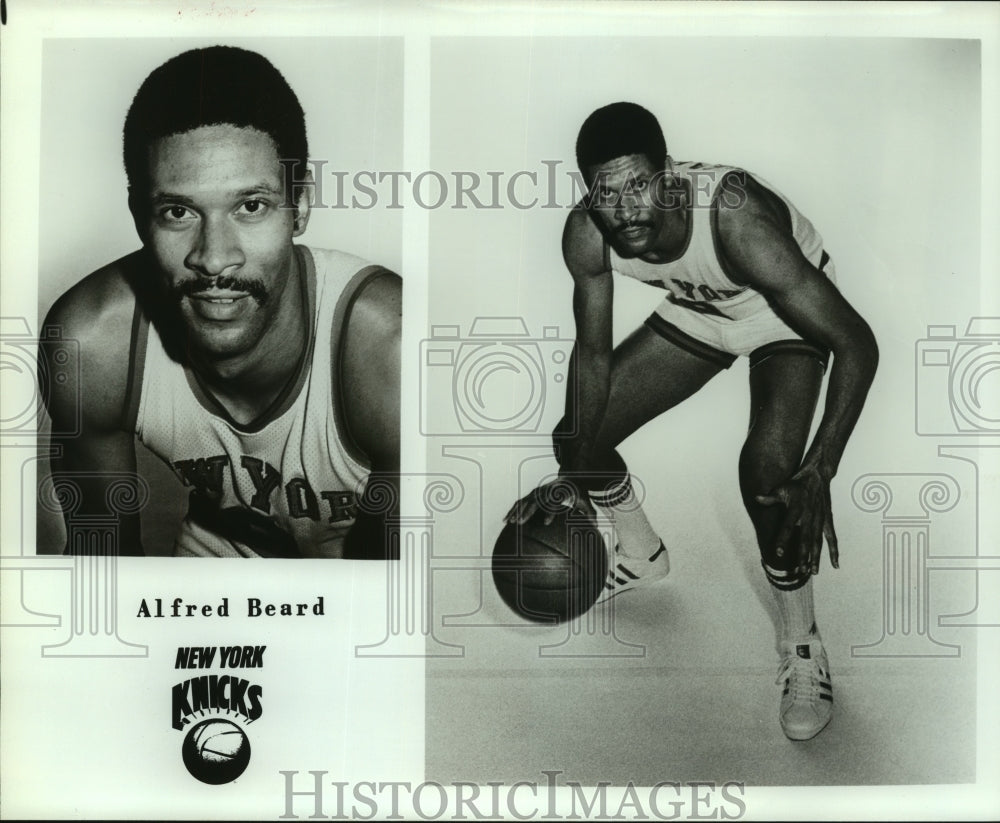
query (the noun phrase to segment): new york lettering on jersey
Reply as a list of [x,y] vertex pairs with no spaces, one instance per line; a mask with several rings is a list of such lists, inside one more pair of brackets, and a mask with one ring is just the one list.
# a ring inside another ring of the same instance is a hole
[[[321,490],[317,493],[304,478],[297,477],[284,481],[279,470],[257,458],[244,455],[239,458],[244,477],[249,479],[249,485],[237,483],[233,493],[241,499],[246,500],[249,508],[267,515],[284,508],[290,518],[307,518],[316,522],[323,516],[329,524],[355,519],[357,512],[357,492],[348,490]],[[204,458],[196,458],[174,461],[174,469],[184,485],[209,498],[222,499],[225,495],[224,483],[233,482],[229,455],[222,454]]]

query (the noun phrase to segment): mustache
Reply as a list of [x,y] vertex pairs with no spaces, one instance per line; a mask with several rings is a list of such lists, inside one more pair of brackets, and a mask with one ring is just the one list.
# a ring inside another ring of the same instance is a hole
[[268,301],[270,294],[264,283],[258,280],[233,276],[226,276],[215,278],[196,276],[196,277],[179,282],[170,287],[169,295],[175,302],[179,302],[182,298],[214,289],[243,292],[249,294],[261,307]]
[[615,228],[615,234],[619,234],[629,229],[640,227],[651,229],[654,228],[653,222],[646,220],[634,220]]

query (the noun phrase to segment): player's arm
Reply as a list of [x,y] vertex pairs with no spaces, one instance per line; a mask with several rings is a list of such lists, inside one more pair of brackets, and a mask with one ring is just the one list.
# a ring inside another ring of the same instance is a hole
[[[105,269],[85,279],[59,299],[45,319],[43,340],[57,333],[64,339],[79,343],[63,349],[71,358],[57,370],[68,379],[45,384],[45,401],[55,431],[73,431],[77,419],[81,427],[77,436],[53,437],[53,442],[61,452],[51,460],[52,478],[56,485],[66,482],[80,494],[77,505],[70,510],[71,493],[64,505],[64,517],[112,515],[118,517],[120,555],[142,555],[139,513],[123,513],[118,505],[137,494],[136,456],[133,433],[122,428],[128,373],[132,304],[122,300],[121,281]],[[100,547],[66,545],[66,553],[91,553]],[[43,359],[49,354],[45,346],[39,348]],[[51,363],[47,373],[57,373]]]
[[[371,470],[361,511],[345,542],[345,557],[360,559],[386,559],[386,540],[385,519],[398,515],[400,455],[400,361],[402,282],[398,275],[386,272],[366,282],[353,304],[345,332],[345,343],[342,358],[345,414],[352,437],[370,460]],[[366,506],[377,513],[365,514]]]
[[578,205],[568,216],[562,240],[564,260],[574,281],[573,303],[576,337],[569,365],[564,417],[553,433],[553,442],[560,467],[560,479],[536,490],[514,503],[504,518],[507,522],[524,523],[541,508],[547,512],[545,520],[552,520],[552,503],[560,502],[588,512],[591,506],[574,479],[587,475],[591,467],[591,454],[605,415],[610,389],[612,347],[612,310],[613,290],[612,273],[604,267],[603,238],[582,205]]
[[759,501],[763,503],[784,503],[789,510],[777,538],[778,547],[788,540],[796,523],[802,527],[803,567],[817,573],[824,534],[829,544],[832,565],[838,566],[838,548],[830,510],[829,483],[836,474],[847,443],[863,407],[877,367],[879,349],[869,325],[821,272],[811,266],[759,185],[748,177],[731,201],[740,206],[720,209],[719,228],[724,254],[750,285],[768,296],[784,319],[806,339],[828,347],[833,356],[824,411],[814,437],[794,478]]
[[563,238],[563,257],[574,283],[573,306],[576,336],[570,362],[564,418],[560,428],[569,430],[556,432],[557,453],[562,473],[570,475],[588,471],[591,467],[591,453],[605,414],[609,395],[613,345],[612,330],[613,281],[611,272],[604,265],[603,238],[584,209],[579,206],[568,216]]

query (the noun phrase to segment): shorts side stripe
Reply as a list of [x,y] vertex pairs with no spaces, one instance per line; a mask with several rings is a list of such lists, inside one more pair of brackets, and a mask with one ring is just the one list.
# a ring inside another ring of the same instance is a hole
[[800,354],[813,357],[819,361],[825,373],[829,360],[829,351],[818,345],[802,339],[789,339],[776,341],[764,345],[751,352],[749,356],[751,369],[768,358],[776,354]]
[[719,350],[691,336],[655,312],[644,322],[648,327],[665,339],[691,354],[698,356],[713,363],[721,368],[729,368],[736,359],[736,355]]

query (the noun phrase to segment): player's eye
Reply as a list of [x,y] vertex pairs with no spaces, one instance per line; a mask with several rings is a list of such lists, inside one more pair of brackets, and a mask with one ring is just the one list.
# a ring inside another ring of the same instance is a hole
[[244,216],[249,216],[258,217],[264,215],[268,210],[269,204],[263,200],[259,199],[252,199],[242,203],[238,211],[238,213]]
[[172,205],[164,207],[160,210],[158,216],[167,223],[176,223],[191,219],[194,217],[193,213],[185,207],[178,205]]

